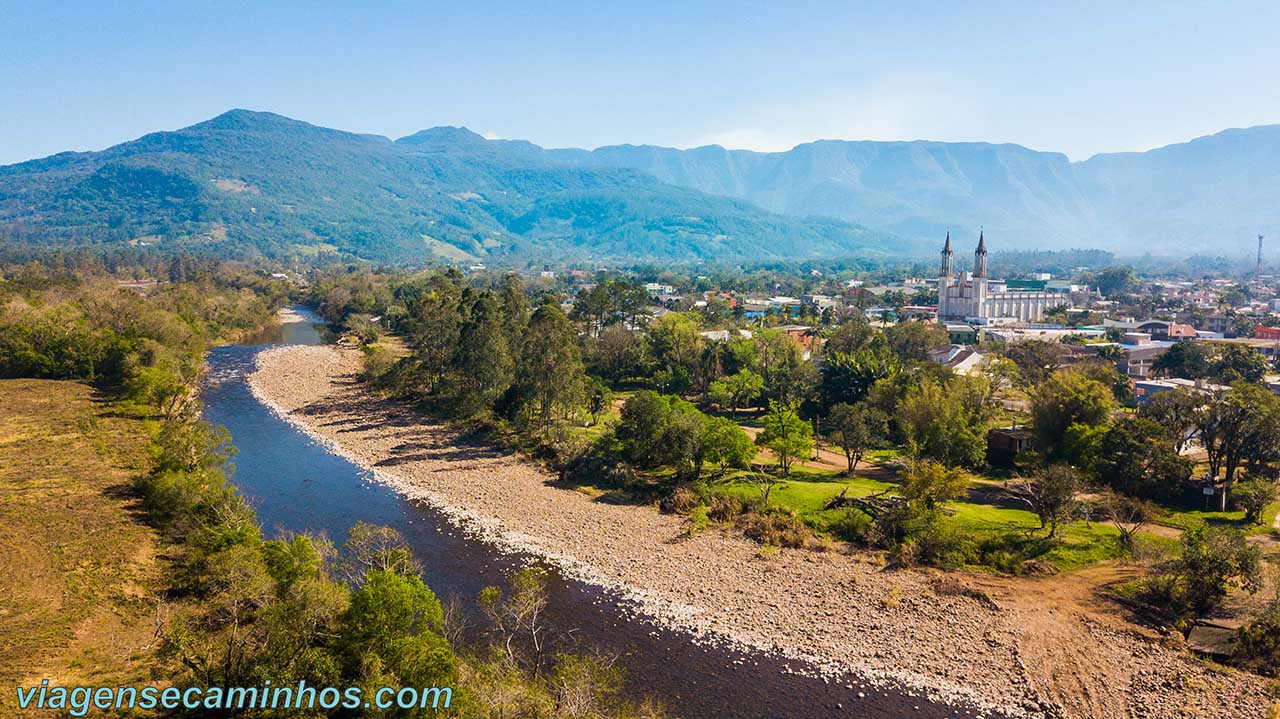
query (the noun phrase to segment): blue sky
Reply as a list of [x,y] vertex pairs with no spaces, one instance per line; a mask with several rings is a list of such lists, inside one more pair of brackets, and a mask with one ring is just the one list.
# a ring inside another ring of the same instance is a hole
[[1233,127],[1280,122],[1280,2],[936,2],[684,2],[362,3],[214,2],[210,3],[24,2],[1,0],[0,10],[0,164],[68,150],[99,149],[152,131],[187,126],[233,107],[269,110],[331,127],[398,137],[435,124],[465,125],[489,136],[527,139],[548,146],[594,146],[627,142],[687,147],[710,143],[774,151],[817,138],[977,140],[1017,143],[1082,159],[1096,152],[1146,149]]

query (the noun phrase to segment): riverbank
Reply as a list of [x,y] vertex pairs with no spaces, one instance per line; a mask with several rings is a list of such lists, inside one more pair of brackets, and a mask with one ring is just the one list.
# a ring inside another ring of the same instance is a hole
[[958,583],[931,571],[888,571],[871,555],[784,550],[765,560],[754,543],[716,531],[683,538],[681,519],[649,508],[612,505],[555,485],[554,478],[527,462],[466,438],[396,403],[372,397],[355,379],[360,353],[322,346],[275,348],[262,353],[249,383],[258,399],[408,497],[431,503],[489,541],[549,558],[586,581],[618,590],[631,600],[637,613],[707,641],[722,641],[814,662],[834,678],[851,672],[888,690],[908,688],[945,701],[1031,715],[1059,703],[1074,717],[1264,716],[1269,703],[1259,679],[1233,672],[1216,673],[1149,632],[1093,609],[1073,576],[1021,581],[966,577]]

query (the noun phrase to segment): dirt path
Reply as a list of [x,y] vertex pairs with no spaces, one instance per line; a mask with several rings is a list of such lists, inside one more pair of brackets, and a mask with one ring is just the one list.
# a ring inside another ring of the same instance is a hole
[[1180,716],[1181,707],[1196,707],[1199,717],[1263,717],[1269,704],[1261,679],[1232,672],[1220,675],[1113,615],[1093,598],[1090,588],[1106,578],[1085,573],[1039,580],[1017,580],[924,571],[887,571],[879,556],[863,552],[850,555],[784,549],[771,559],[761,559],[756,544],[715,530],[683,538],[682,519],[647,508],[607,504],[557,486],[552,477],[520,459],[470,441],[398,404],[370,396],[354,379],[359,354],[326,347],[287,347],[264,352],[250,381],[256,395],[408,496],[427,500],[479,526],[490,538],[556,559],[584,579],[625,591],[658,624],[825,663],[834,674],[852,669],[869,681],[927,689],[935,698],[982,702],[1018,715],[1037,716],[1057,702],[1069,717],[1111,718]]

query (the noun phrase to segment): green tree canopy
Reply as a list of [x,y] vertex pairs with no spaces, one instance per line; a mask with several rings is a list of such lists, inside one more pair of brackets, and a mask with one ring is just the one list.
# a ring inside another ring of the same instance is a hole
[[1055,372],[1043,383],[1034,389],[1031,395],[1032,426],[1039,446],[1050,458],[1056,458],[1066,431],[1072,424],[1101,425],[1109,423],[1111,413],[1117,408],[1111,388],[1075,369],[1063,369]]
[[813,428],[809,423],[800,417],[795,404],[784,404],[771,400],[768,412],[762,417],[762,431],[757,435],[756,443],[773,451],[784,474],[788,474],[795,459],[807,458],[813,447]]

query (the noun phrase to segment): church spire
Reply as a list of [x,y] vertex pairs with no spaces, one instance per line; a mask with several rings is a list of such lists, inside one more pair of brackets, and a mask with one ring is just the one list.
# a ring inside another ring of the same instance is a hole
[[980,230],[980,236],[978,245],[975,254],[974,278],[985,278],[987,275],[987,251],[985,247],[984,231]]
[[942,254],[942,259],[940,272],[940,276],[946,278],[950,278],[953,272],[952,265],[953,252],[951,245],[950,233],[948,230]]

